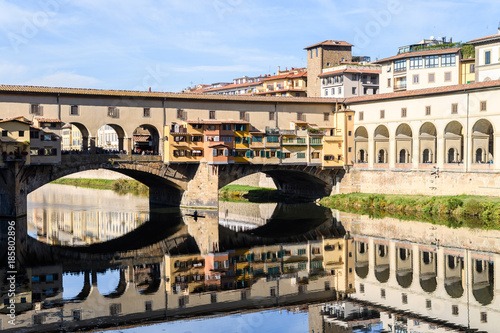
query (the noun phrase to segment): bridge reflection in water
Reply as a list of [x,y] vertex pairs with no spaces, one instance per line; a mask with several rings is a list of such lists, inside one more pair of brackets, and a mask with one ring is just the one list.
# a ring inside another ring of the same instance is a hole
[[[329,332],[339,328],[348,329],[377,325],[391,331],[435,331],[462,332],[469,328],[493,333],[500,309],[496,295],[499,274],[496,267],[500,259],[496,242],[498,231],[483,231],[453,230],[424,223],[395,221],[390,219],[374,220],[361,216],[326,210],[319,207],[315,214],[309,206],[308,215],[317,218],[296,233],[277,233],[274,223],[282,227],[283,219],[277,215],[296,218],[288,223],[304,222],[302,213],[293,213],[290,208],[277,205],[272,214],[269,206],[257,206],[247,208],[251,214],[244,223],[254,225],[246,232],[237,232],[219,224],[219,216],[226,212],[197,212],[204,217],[196,220],[189,214],[193,211],[171,211],[151,214],[151,220],[131,233],[106,242],[85,247],[63,247],[46,245],[28,237],[26,249],[21,251],[16,299],[16,329],[22,328],[28,331],[50,331],[82,329],[128,324],[150,320],[163,320],[230,311],[320,302],[324,304],[297,307],[309,313],[309,330]],[[64,291],[65,281],[70,279],[76,273],[81,285],[68,295]],[[7,309],[4,304],[0,309],[1,330],[15,330],[8,322]],[[167,224],[171,225],[160,240],[143,236],[158,231]],[[1,277],[3,301],[7,298],[6,269]],[[142,246],[131,246],[130,236]],[[256,213],[259,209],[262,213],[259,221]],[[230,220],[238,222],[233,213]],[[228,215],[232,205],[227,203]],[[348,301],[334,301],[340,297]]]

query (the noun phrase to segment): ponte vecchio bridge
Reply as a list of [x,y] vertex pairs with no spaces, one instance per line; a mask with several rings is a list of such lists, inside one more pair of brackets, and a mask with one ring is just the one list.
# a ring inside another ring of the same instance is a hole
[[[58,160],[47,163],[27,163],[27,159],[5,161],[0,169],[1,216],[20,216],[26,214],[26,197],[28,193],[53,180],[80,171],[102,168],[113,170],[132,177],[150,186],[151,203],[216,208],[218,203],[218,189],[241,177],[261,171],[272,177],[280,190],[313,199],[330,194],[343,170],[352,160],[348,141],[353,131],[353,112],[345,109],[337,99],[280,97],[229,96],[166,93],[13,86],[0,86],[0,114],[4,120],[21,116],[28,120],[35,120],[53,132],[52,140],[60,139],[61,124],[75,125],[82,133],[82,150],[86,154],[61,154],[60,148],[55,150]],[[106,124],[117,132],[120,154],[96,154],[96,132]],[[150,144],[155,155],[132,155],[134,133],[138,127],[150,132]]]

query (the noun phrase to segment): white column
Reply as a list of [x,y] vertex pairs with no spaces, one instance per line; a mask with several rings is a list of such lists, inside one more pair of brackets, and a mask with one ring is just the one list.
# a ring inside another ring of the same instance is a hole
[[435,153],[437,154],[437,158],[436,163],[437,161],[437,167],[440,167],[438,168],[443,169],[445,160],[445,144],[443,136],[438,136],[437,139],[437,148]]
[[419,164],[420,156],[419,147],[420,149],[418,134],[417,136],[413,136],[413,141],[412,150],[413,148],[412,157],[412,165],[413,169],[417,169]]
[[388,158],[389,168],[391,169],[395,167],[396,159],[396,153],[397,155],[396,148],[396,142],[394,137],[390,137],[389,142],[389,149],[388,154],[389,154]]
[[368,161],[368,166],[369,168],[373,168],[375,157],[376,159],[375,147],[375,143],[373,139],[373,137],[369,137],[368,142],[368,157],[367,155]]

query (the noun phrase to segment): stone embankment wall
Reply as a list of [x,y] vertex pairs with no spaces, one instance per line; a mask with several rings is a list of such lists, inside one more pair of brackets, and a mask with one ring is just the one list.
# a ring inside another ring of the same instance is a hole
[[465,248],[478,251],[495,252],[500,251],[500,231],[496,230],[487,230],[464,228],[451,229],[445,226],[422,222],[414,221],[403,221],[398,219],[387,217],[380,219],[373,218],[367,215],[362,215],[354,214],[332,210],[332,213],[352,235],[377,237],[405,242],[408,241],[423,244],[435,244],[441,246],[448,247]]
[[464,194],[473,195],[496,196],[500,196],[500,174],[496,173],[464,172],[444,172],[440,171],[434,174],[434,170],[423,171],[351,170],[351,172],[345,174],[341,181],[334,189],[335,194],[356,192],[369,193],[394,194],[435,195],[459,195]]

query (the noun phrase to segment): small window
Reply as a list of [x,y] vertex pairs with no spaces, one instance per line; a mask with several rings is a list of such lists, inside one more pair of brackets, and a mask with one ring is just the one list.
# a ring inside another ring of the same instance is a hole
[[402,296],[402,302],[403,304],[407,304],[408,303],[408,299],[407,294],[403,293]]
[[329,113],[324,113],[324,121],[329,121]]
[[177,119],[184,119],[184,110],[180,109],[177,109]]
[[427,299],[426,302],[426,307],[427,309],[431,309],[432,307],[432,305],[431,300]]
[[210,295],[211,301],[212,305],[213,303],[217,303],[217,294],[212,294]]
[[70,109],[70,115],[77,116],[79,115],[79,109],[78,105],[72,105]]
[[381,298],[385,299],[386,297],[386,293],[385,289],[381,289]]
[[360,121],[364,120],[364,113],[365,112],[361,111],[359,113],[359,119]]
[[115,107],[108,107],[108,111],[107,116],[113,118],[119,118],[119,109]]
[[119,303],[115,304],[110,304],[110,315],[117,315],[121,313],[122,311],[121,304]]
[[384,119],[385,117],[385,110],[380,110],[380,119]]
[[297,114],[297,119],[298,121],[302,121],[303,119],[303,113],[299,112]]
[[486,51],[485,54],[485,65],[491,64],[491,51]]
[[364,284],[360,284],[359,287],[360,285],[360,293],[364,293],[365,291]]
[[30,114],[36,115],[40,115],[39,116],[43,115],[43,107],[38,104],[31,104],[30,109]]
[[356,87],[352,87],[352,94],[355,95],[356,95]]
[[429,73],[428,76],[428,82],[431,83],[435,83],[435,73]]
[[352,135],[352,131],[348,131],[348,136],[351,136]]
[[475,73],[475,64],[470,64],[470,70],[469,68],[470,73]]
[[483,323],[487,323],[487,312],[481,312],[481,322]]
[[19,131],[19,137],[24,137],[24,131]]
[[387,87],[390,88],[391,86],[391,78],[388,78],[387,81]]
[[145,311],[148,312],[152,311],[152,301],[146,301],[145,304]]
[[209,119],[214,120],[216,119],[216,112],[214,110],[210,110],[212,111],[209,111]]
[[240,117],[239,115],[240,120],[245,120],[246,118],[246,112],[244,111],[240,111]]
[[81,319],[81,310],[73,310],[72,313],[73,321],[80,321]]
[[453,103],[452,105],[452,109],[451,113],[453,114],[457,114],[458,112],[458,105],[457,103]]
[[151,117],[150,108],[144,108],[143,111],[143,117],[147,117],[147,118]]
[[431,114],[431,106],[426,106],[425,109],[425,114],[426,116],[430,116]]
[[459,314],[459,310],[458,305],[452,305],[452,314],[456,316],[460,315]]
[[407,117],[407,108],[402,108],[401,111],[401,117],[403,118]]
[[415,75],[413,75],[413,84],[419,84],[419,75],[417,74]]
[[274,121],[275,119],[275,112],[269,112],[269,119],[270,121]]
[[450,72],[445,72],[444,75],[444,81],[446,82],[450,82],[452,79],[452,73]]
[[352,117],[350,114],[348,117],[348,121],[352,121]]
[[270,290],[270,295],[271,297],[275,297],[276,295],[276,289],[275,287],[271,287]]
[[480,111],[486,111],[487,109],[487,102],[485,101],[481,101],[480,104]]
[[2,130],[2,136],[4,137],[8,136],[8,131],[6,130]]

